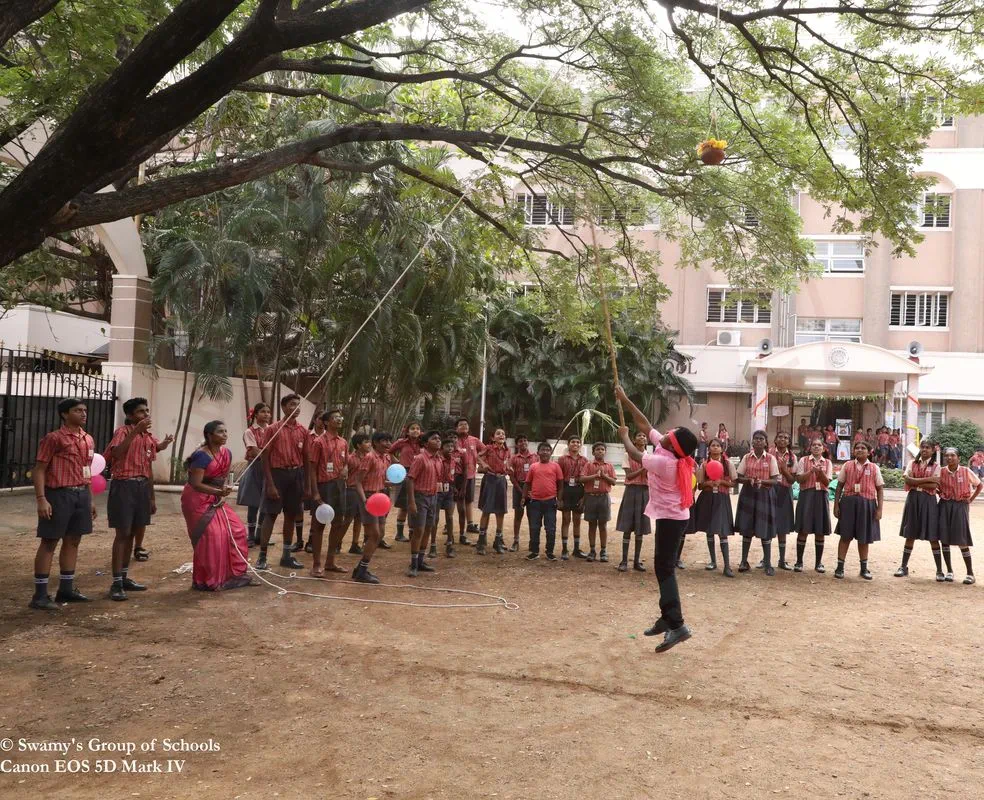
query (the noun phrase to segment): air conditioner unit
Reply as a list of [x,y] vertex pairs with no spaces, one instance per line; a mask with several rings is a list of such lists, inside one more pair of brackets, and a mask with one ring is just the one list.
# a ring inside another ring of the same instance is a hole
[[719,330],[717,333],[716,342],[718,346],[737,347],[741,345],[741,331],[737,330]]

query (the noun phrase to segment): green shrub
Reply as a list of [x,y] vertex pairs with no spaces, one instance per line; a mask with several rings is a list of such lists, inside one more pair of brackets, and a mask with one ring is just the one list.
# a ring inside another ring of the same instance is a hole
[[884,481],[884,488],[899,489],[904,488],[903,470],[891,468],[882,467],[881,470]]
[[984,431],[975,423],[969,420],[956,418],[948,421],[938,429],[932,438],[941,445],[941,449],[954,446],[958,450],[962,463],[966,464],[969,458],[973,455],[975,448],[984,444]]

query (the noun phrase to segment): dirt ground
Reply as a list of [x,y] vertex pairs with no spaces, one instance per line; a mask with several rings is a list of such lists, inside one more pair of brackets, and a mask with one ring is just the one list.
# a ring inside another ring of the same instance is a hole
[[[872,546],[873,583],[858,579],[856,551],[851,552],[846,581],[834,580],[834,541],[827,546],[827,575],[753,572],[731,579],[703,570],[707,557],[703,536],[689,537],[679,580],[693,639],[662,656],[641,633],[659,613],[653,573],[616,573],[620,542],[611,536],[611,563],[524,561],[524,553],[480,558],[470,548],[418,583],[500,594],[520,608],[430,609],[282,596],[266,586],[213,595],[190,591],[190,575],[171,572],[192,557],[175,494],[160,496],[161,511],[146,540],[153,558],[131,572],[152,589],[119,604],[107,598],[110,536],[102,518],[81,549],[77,585],[96,600],[49,615],[28,610],[35,539],[30,495],[0,498],[0,531],[8,560],[0,580],[0,738],[0,797],[334,798],[762,798],[776,796],[826,798],[984,797],[983,585],[963,586],[959,557],[956,584],[936,584],[928,545],[917,549],[908,581],[892,578],[902,548],[897,533],[902,503],[887,502],[883,542]],[[467,597],[327,582],[313,590],[350,597],[467,603]],[[406,545],[399,545],[373,562],[383,582],[405,584]],[[22,751],[30,743],[69,742],[70,754]],[[211,752],[171,752],[180,745],[212,743]],[[135,753],[99,751],[99,743],[130,744]],[[972,509],[975,531],[984,531],[984,504]],[[52,770],[47,774],[11,772],[30,763]],[[162,774],[123,772],[156,763]]]

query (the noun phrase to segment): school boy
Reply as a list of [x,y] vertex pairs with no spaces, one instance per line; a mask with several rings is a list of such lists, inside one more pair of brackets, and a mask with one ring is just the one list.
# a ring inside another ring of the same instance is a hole
[[459,544],[467,546],[474,544],[467,538],[466,533],[479,533],[479,528],[473,521],[475,490],[478,462],[478,457],[485,453],[485,445],[476,437],[470,435],[470,427],[467,418],[461,417],[456,422],[456,435],[457,449],[462,462],[462,470],[456,483],[455,494],[459,525]]
[[530,452],[528,438],[522,434],[515,437],[515,453],[510,460],[510,475],[513,488],[512,499],[514,517],[513,522],[514,536],[510,551],[515,552],[519,550],[520,530],[524,514],[524,503],[525,489],[531,467],[537,462],[537,455]]
[[546,528],[546,539],[545,554],[547,560],[556,561],[554,551],[556,535],[556,520],[558,505],[557,501],[563,489],[563,474],[558,464],[551,460],[551,446],[544,442],[539,445],[537,452],[538,461],[531,465],[523,489],[524,495],[523,499],[527,508],[530,532],[530,551],[526,559],[535,561],[539,556],[539,548],[541,527]]
[[437,500],[438,484],[444,461],[439,454],[441,447],[441,437],[439,431],[433,430],[425,433],[422,437],[424,449],[416,456],[407,474],[406,480],[408,511],[413,522],[411,526],[411,562],[407,573],[407,577],[417,577],[419,572],[435,572],[434,568],[427,564],[425,560],[426,552],[425,545],[429,540],[431,531],[436,529],[437,521]]
[[[611,507],[610,492],[616,482],[615,467],[605,460],[606,448],[603,442],[596,442],[592,447],[593,460],[585,466],[580,479],[585,488],[584,509],[584,520],[588,522],[589,550],[586,560],[592,563],[597,557],[600,562],[607,562],[607,525],[611,517]],[[600,541],[600,554],[595,553],[596,533]]]
[[[341,434],[344,424],[344,418],[340,409],[331,409],[320,416],[325,430],[310,441],[307,463],[309,493],[321,503],[331,506],[335,513],[330,529],[327,550],[332,566],[329,571],[340,572],[344,570],[334,565],[333,557],[345,534],[347,517],[345,480],[347,476],[348,443]],[[310,538],[314,555],[312,573],[320,573],[319,565],[325,525],[313,518]],[[359,555],[363,553],[353,538],[353,546]]]

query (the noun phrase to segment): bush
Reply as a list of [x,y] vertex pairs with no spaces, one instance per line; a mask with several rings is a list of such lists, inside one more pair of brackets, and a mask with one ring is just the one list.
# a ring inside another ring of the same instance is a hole
[[898,489],[904,488],[903,470],[885,467],[881,468],[885,488]]
[[933,436],[933,440],[939,443],[942,451],[948,447],[954,447],[958,450],[962,463],[966,464],[969,459],[973,454],[976,448],[984,444],[984,434],[980,426],[970,420],[955,418],[942,425]]

